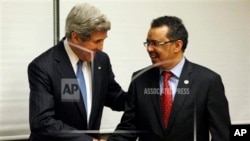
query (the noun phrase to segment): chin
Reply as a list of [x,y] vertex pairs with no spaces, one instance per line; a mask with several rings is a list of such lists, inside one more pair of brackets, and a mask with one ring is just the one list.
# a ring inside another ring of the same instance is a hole
[[156,64],[156,61],[151,60],[152,64]]
[[152,63],[155,64],[160,63],[160,61],[155,59],[151,59]]
[[164,68],[165,63],[161,61],[153,61],[152,59],[152,62],[155,67]]

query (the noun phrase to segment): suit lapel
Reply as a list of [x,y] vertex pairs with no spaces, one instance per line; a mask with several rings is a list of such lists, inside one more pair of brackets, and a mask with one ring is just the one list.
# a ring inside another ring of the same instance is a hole
[[179,80],[176,93],[173,104],[172,111],[170,117],[168,126],[167,131],[169,131],[173,125],[174,121],[180,110],[185,100],[189,94],[192,83],[193,82],[192,77],[190,77],[191,72],[192,74],[192,67],[189,61],[187,59],[182,70],[181,75],[179,79]]
[[[62,40],[57,44],[59,45],[55,47],[55,59],[56,63],[55,68],[56,69],[55,71],[59,73],[61,79],[67,78],[72,79],[76,79],[76,77],[72,66],[66,51]],[[81,113],[83,117],[83,119],[87,119],[86,111],[84,107],[82,96],[80,94],[80,101],[75,102]],[[56,81],[60,81],[62,80],[58,80]]]
[[55,47],[55,59],[57,63],[55,67],[57,68],[57,72],[63,77],[61,78],[76,78],[74,73],[73,68],[70,61],[65,49],[64,44],[63,46],[63,41],[60,41],[58,45],[58,46]]
[[90,116],[89,126],[91,129],[91,126],[95,124],[95,123],[96,122],[91,119],[95,119],[96,114],[95,114],[97,109],[99,108],[97,107],[102,107],[98,105],[101,104],[100,100],[102,100],[100,93],[101,88],[99,87],[103,85],[101,85],[102,73],[101,75],[102,69],[102,64],[99,62],[102,62],[98,59],[101,59],[98,54],[98,52],[95,56],[94,60],[91,65],[92,77],[92,106]]
[[[163,119],[161,107],[160,94],[155,94],[157,95],[152,95],[151,98],[155,111],[155,114],[152,115],[155,115],[158,120],[158,124],[155,125],[159,125],[159,128],[160,126],[163,132],[164,130],[163,123]],[[153,68],[152,71],[153,71],[152,74],[154,75],[150,75],[150,78],[149,79],[151,82],[149,87],[156,88],[156,89],[160,89],[160,70],[157,68]]]

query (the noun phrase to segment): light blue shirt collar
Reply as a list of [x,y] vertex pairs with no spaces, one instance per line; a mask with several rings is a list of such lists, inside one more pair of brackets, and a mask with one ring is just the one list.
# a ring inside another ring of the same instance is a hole
[[179,79],[181,74],[181,72],[183,68],[185,61],[185,57],[183,57],[179,63],[173,68],[170,70],[164,70],[160,69],[160,73],[161,75],[163,71],[169,71],[173,73],[173,75]]
[[174,100],[175,95],[177,91],[177,88],[179,80],[182,70],[184,66],[185,61],[185,57],[183,57],[179,63],[173,68],[170,70],[162,70],[161,68],[160,73],[160,94],[162,94],[163,86],[164,88],[163,83],[163,76],[161,75],[163,71],[171,71],[173,73],[173,77],[170,77],[169,82],[168,80],[171,89],[172,95],[172,99]]

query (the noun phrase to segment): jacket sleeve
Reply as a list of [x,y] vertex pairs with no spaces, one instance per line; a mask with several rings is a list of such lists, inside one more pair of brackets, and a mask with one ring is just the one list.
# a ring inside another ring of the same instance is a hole
[[134,141],[137,139],[138,135],[136,123],[136,94],[134,90],[134,85],[132,82],[129,87],[125,107],[125,111],[122,117],[121,121],[116,128],[114,133],[108,138],[108,141]]
[[209,122],[212,139],[212,141],[229,141],[230,133],[230,123],[231,125],[229,113],[228,102],[225,95],[224,88],[221,78],[219,75],[216,75],[212,81],[212,82],[208,95],[208,101],[207,105],[208,111],[208,120]]
[[109,58],[110,57],[106,56],[106,62],[105,62],[108,67],[107,72],[108,70],[108,85],[107,96],[105,102],[105,106],[107,106],[111,108],[112,110],[119,111],[124,111],[125,109],[125,103],[127,94],[116,81],[115,78],[115,76],[112,69]]
[[60,120],[55,119],[55,106],[54,97],[51,91],[52,87],[51,81],[46,71],[45,66],[41,65],[39,62],[35,62],[33,61],[28,67],[28,74],[30,90],[29,109],[29,119],[31,134],[33,138],[33,139],[31,137],[31,140],[43,140],[43,139],[48,140],[52,139],[53,140],[64,141],[62,140],[73,141],[78,141],[82,140],[91,141],[94,139],[86,134],[82,133],[81,133],[76,129],[64,123]]

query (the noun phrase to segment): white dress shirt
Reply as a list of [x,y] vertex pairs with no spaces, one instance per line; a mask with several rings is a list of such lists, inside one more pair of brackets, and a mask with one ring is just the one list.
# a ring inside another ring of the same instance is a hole
[[[89,63],[85,61],[83,63],[83,67],[82,69],[85,81],[86,86],[87,98],[87,123],[89,123],[90,113],[91,113],[92,99],[92,83],[91,72],[91,68],[90,63]],[[79,57],[77,57],[77,55],[73,52],[68,43],[67,39],[65,39],[64,42],[65,49],[69,57],[70,61],[76,75],[77,69],[77,62],[79,61]]]

